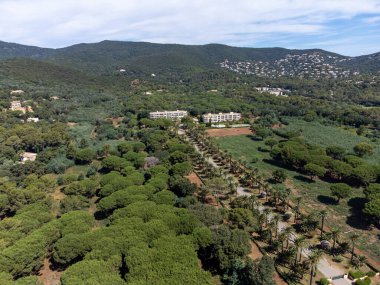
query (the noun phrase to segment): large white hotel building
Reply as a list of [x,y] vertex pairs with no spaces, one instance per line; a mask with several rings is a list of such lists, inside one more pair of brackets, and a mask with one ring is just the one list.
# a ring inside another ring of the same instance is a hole
[[229,113],[222,113],[214,114],[210,113],[202,115],[203,122],[208,123],[215,123],[229,121],[237,121],[241,119],[241,114],[239,113],[231,112]]
[[161,111],[151,112],[149,113],[149,117],[152,119],[165,118],[175,120],[180,119],[187,116],[188,114],[188,112],[183,110],[177,110],[175,111]]

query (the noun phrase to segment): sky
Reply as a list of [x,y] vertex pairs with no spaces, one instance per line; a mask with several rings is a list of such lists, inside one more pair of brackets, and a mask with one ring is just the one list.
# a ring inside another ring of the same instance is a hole
[[245,47],[280,47],[301,49],[312,48],[320,48],[345,55],[354,56],[380,52],[380,0],[13,0],[0,0],[0,40],[44,47],[58,48],[85,42],[90,43],[104,40],[141,41],[160,43],[197,44],[217,43]]

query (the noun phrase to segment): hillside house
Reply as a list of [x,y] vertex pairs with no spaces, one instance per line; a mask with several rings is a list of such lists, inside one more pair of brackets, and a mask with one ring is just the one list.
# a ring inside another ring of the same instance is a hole
[[27,122],[31,122],[35,123],[39,122],[39,118],[35,117],[30,117],[32,118],[28,118],[27,121]]
[[21,163],[25,163],[27,161],[35,161],[37,157],[37,153],[27,152],[25,152],[21,154],[20,159]]
[[25,93],[23,90],[12,90],[10,93],[10,95],[18,96],[21,95]]
[[22,107],[22,105],[20,101],[12,101],[11,103],[10,110],[13,111],[20,111],[25,114],[28,110],[28,112],[33,112],[32,108],[30,106]]
[[10,110],[15,111],[20,110],[22,108],[21,103],[20,101],[12,101],[11,103]]

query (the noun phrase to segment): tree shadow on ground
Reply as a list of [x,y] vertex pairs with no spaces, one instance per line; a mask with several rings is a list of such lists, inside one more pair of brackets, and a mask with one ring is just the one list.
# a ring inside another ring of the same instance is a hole
[[368,218],[362,211],[367,200],[366,198],[357,197],[353,198],[352,198],[348,201],[348,205],[352,208],[350,208],[350,214],[351,215],[347,216],[346,223],[352,227],[357,229],[368,230],[369,228],[369,223]]
[[338,205],[338,204],[337,200],[332,197],[324,195],[318,195],[317,197],[318,201],[326,205]]
[[307,177],[302,175],[296,175],[293,177],[297,180],[302,182],[312,184],[310,183],[315,183],[315,181],[310,179],[310,178]]
[[252,135],[247,135],[247,137],[254,141],[264,141],[262,139],[256,136]]

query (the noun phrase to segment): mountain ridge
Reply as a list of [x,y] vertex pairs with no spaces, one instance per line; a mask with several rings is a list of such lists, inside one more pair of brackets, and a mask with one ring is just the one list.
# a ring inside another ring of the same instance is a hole
[[[119,41],[106,40],[96,43],[82,43],[55,49],[23,45],[15,43],[0,42],[0,60],[20,57],[24,57],[47,61],[97,74],[109,74],[120,69],[126,69],[128,73],[139,75],[156,73],[170,75],[191,73],[202,71],[224,68],[235,72],[269,77],[284,76],[313,77],[345,77],[361,73],[376,73],[380,71],[380,52],[368,55],[355,57],[346,56],[320,49],[289,49],[278,47],[266,48],[235,47],[222,44],[191,45],[171,44],[163,44],[143,42]],[[226,61],[234,63],[227,68],[221,64]]]

